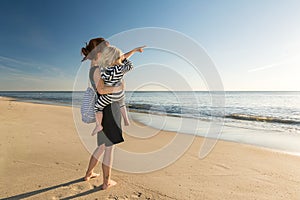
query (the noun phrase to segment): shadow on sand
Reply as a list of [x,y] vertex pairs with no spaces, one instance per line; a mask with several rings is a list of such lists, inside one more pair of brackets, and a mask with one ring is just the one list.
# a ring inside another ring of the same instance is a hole
[[[71,185],[77,183],[82,182],[85,180],[82,178],[81,178],[65,183],[54,186],[49,187],[33,191],[17,195],[5,198],[2,198],[6,200],[11,200],[22,199],[30,197],[36,195],[52,190],[62,187],[70,186]],[[102,185],[98,187],[94,187],[93,189],[71,196],[63,198],[61,199],[67,200],[65,199],[70,199],[77,198],[78,197],[87,195],[92,193],[95,192],[102,190]]]

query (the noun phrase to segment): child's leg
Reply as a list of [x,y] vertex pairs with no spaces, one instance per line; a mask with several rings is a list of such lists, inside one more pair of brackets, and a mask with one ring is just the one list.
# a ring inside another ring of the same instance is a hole
[[99,95],[94,107],[95,111],[96,121],[96,126],[92,133],[93,136],[103,129],[102,124],[103,115],[103,111],[104,107],[111,103],[110,101],[111,101],[107,95]]
[[127,126],[131,125],[130,124],[128,116],[126,107],[125,102],[125,97],[123,96],[124,97],[119,100],[120,110],[124,121],[124,125]]
[[121,107],[120,106],[120,110],[124,121],[124,125],[127,126],[131,125],[130,124],[130,123],[127,112],[126,106],[125,105]]
[[92,136],[96,134],[103,129],[102,125],[103,113],[102,111],[98,111],[97,113],[96,111],[96,126],[92,133]]

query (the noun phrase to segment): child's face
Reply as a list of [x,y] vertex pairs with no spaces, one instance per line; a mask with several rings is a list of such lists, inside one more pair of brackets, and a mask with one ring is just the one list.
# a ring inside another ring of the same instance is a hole
[[112,64],[115,65],[122,65],[123,63],[122,62],[124,59],[124,55],[122,55]]

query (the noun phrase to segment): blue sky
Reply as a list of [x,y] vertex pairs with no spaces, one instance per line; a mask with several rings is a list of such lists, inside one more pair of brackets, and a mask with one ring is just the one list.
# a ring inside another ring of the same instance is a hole
[[[81,65],[80,48],[91,38],[101,36],[107,38],[124,31],[136,28],[151,27],[159,27],[171,29],[183,33],[196,41],[203,47],[214,62],[222,80],[225,90],[299,90],[300,81],[299,77],[300,71],[300,1],[265,0],[243,1],[238,0],[208,1],[194,0],[188,1],[184,0],[142,1],[138,0],[118,1],[111,1],[41,0],[1,0],[0,37],[1,44],[0,51],[0,90],[72,90],[77,72]],[[135,55],[131,60],[143,65],[143,60],[156,59],[175,65],[177,64],[167,60],[168,56],[156,52],[155,55],[146,49],[143,55]],[[133,77],[143,80],[143,70],[138,70],[132,76],[127,76],[128,89],[136,88]],[[190,83],[192,89],[199,90],[208,89],[202,84],[203,80],[195,80]],[[180,71],[180,67],[173,67]],[[151,84],[147,89],[151,91]],[[186,73],[184,77],[189,77]]]

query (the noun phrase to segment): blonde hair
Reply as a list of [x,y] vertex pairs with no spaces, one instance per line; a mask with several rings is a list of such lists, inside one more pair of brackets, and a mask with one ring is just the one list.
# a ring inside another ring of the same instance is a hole
[[105,47],[103,51],[101,56],[100,63],[99,63],[101,67],[108,68],[106,67],[112,66],[112,65],[116,60],[120,58],[122,54],[123,54],[121,50],[116,47],[112,46],[107,46],[109,47]]

